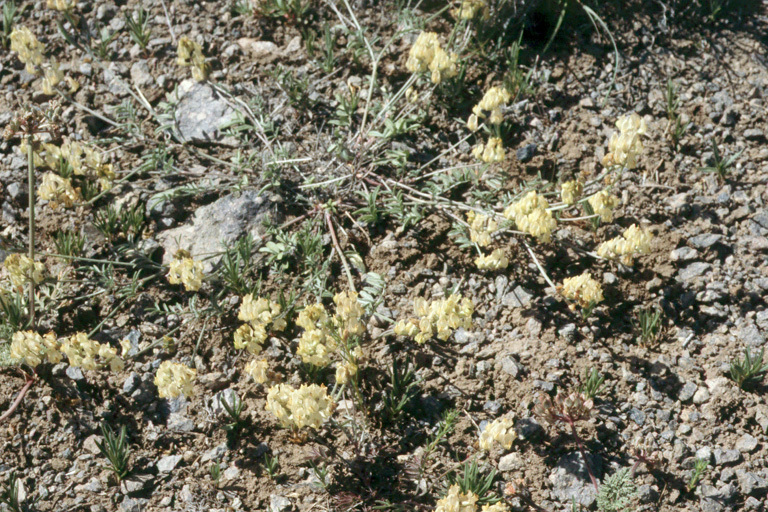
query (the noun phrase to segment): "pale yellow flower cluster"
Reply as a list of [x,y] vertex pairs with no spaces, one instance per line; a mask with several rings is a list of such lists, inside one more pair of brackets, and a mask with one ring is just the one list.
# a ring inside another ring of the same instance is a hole
[[263,343],[265,342],[269,331],[282,331],[286,326],[285,318],[280,318],[281,308],[279,304],[265,298],[255,298],[249,294],[244,296],[239,311],[238,318],[246,323],[239,327],[234,334],[234,346],[238,349],[246,348],[249,353],[256,355],[261,352]]
[[193,79],[197,81],[202,81],[206,80],[210,72],[210,65],[206,61],[200,45],[183,35],[178,41],[177,50],[177,62],[180,67],[191,67]]
[[302,385],[298,390],[287,384],[277,384],[269,389],[265,409],[272,412],[284,427],[300,428],[307,427],[318,429],[331,416],[335,408],[332,398],[328,396],[326,387],[314,384]]
[[303,362],[309,364],[320,367],[324,367],[330,364],[332,356],[336,351],[338,347],[330,329],[330,320],[326,310],[322,304],[314,304],[304,308],[297,317],[296,324],[304,329],[297,350],[297,355],[301,356]]
[[458,19],[470,20],[478,17],[483,20],[488,20],[490,17],[490,10],[488,5],[485,0],[462,0],[460,7],[451,10],[451,14]]
[[358,300],[358,293],[351,291],[345,291],[339,293],[334,296],[333,300],[336,306],[336,312],[333,318],[333,323],[341,339],[345,339],[351,336],[356,336],[364,334],[366,329],[365,324],[362,319],[364,311]]
[[[462,494],[459,484],[453,484],[449,489],[448,494],[437,502],[435,512],[477,512],[478,509],[477,504],[479,497],[471,491]],[[480,508],[481,512],[508,512],[510,508],[503,502],[499,502],[494,504],[487,504]]]
[[480,270],[498,270],[507,268],[509,261],[502,249],[495,249],[489,255],[482,254],[475,259],[475,263]]
[[505,450],[509,450],[517,436],[514,426],[513,419],[504,417],[495,420],[487,424],[480,436],[479,445],[481,450],[487,451],[491,451],[495,443],[500,444]]
[[11,50],[17,52],[19,60],[26,65],[26,71],[31,74],[38,74],[38,67],[42,65],[44,58],[43,53],[46,47],[37,40],[34,34],[27,28],[22,26],[15,29],[11,32],[10,38],[11,44],[10,46]]
[[624,265],[629,266],[633,265],[635,255],[642,254],[648,254],[650,251],[650,246],[653,236],[648,230],[640,228],[635,223],[624,231],[622,235],[602,243],[598,246],[597,251],[598,256],[611,260],[619,261]]
[[448,339],[453,332],[460,327],[471,329],[471,318],[474,311],[474,305],[470,298],[464,298],[456,294],[443,299],[428,301],[422,298],[415,298],[414,303],[414,311],[416,318],[398,321],[395,325],[394,334],[412,337],[417,343],[422,344],[434,337],[444,341]]
[[613,219],[613,210],[619,206],[620,202],[619,198],[613,195],[607,190],[605,189],[598,192],[589,198],[588,201],[594,213],[595,214],[600,216],[600,220],[604,222],[611,222]]
[[247,363],[244,369],[245,373],[252,377],[257,384],[263,384],[271,380],[270,377],[269,366],[267,361],[263,359],[260,360],[254,359]]
[[98,179],[102,191],[110,188],[115,177],[112,165],[104,161],[101,153],[91,147],[76,141],[65,141],[61,146],[59,156],[67,161],[73,169],[74,174],[86,176],[91,179]]
[[82,199],[80,194],[80,190],[73,187],[70,179],[62,177],[52,172],[48,172],[44,174],[41,185],[37,188],[37,194],[40,199],[49,201],[51,208],[55,209],[60,205],[66,208],[71,208]]
[[101,344],[93,340],[89,339],[85,333],[77,333],[65,341],[61,346],[61,352],[67,356],[70,366],[79,367],[85,370],[94,370],[108,365],[112,371],[121,371],[125,366],[124,362],[117,354],[117,349],[105,344]]
[[494,163],[504,161],[505,153],[502,140],[498,137],[489,137],[487,144],[479,143],[472,151],[473,156],[479,160],[486,163]]
[[10,280],[13,286],[20,288],[24,286],[27,282],[31,281],[35,284],[39,284],[43,281],[45,268],[44,264],[40,262],[33,262],[28,256],[17,253],[13,253],[8,255],[4,261],[4,266],[9,273]]
[[68,11],[74,8],[75,4],[75,0],[47,0],[47,8],[56,10],[61,11]]
[[43,362],[47,361],[55,364],[61,361],[62,357],[59,344],[54,333],[50,332],[42,336],[34,331],[18,331],[13,336],[10,351],[11,359],[18,361],[32,367],[36,367]]
[[498,229],[498,225],[494,218],[482,214],[478,214],[473,211],[469,211],[467,214],[467,218],[469,223],[470,237],[471,241],[482,247],[488,247],[491,243],[491,235]]
[[473,131],[477,130],[478,124],[480,118],[486,118],[486,112],[488,112],[488,122],[493,125],[498,125],[502,123],[503,119],[502,107],[506,105],[511,99],[511,94],[503,87],[494,86],[488,89],[479,103],[473,107],[472,113],[467,122],[468,128]]
[[643,149],[642,137],[647,131],[647,126],[645,120],[634,112],[633,114],[619,118],[616,123],[619,133],[614,132],[609,141],[609,153],[603,158],[603,164],[607,167],[618,165],[630,169],[634,169],[637,165],[637,160]]
[[565,298],[579,305],[582,309],[587,310],[593,307],[604,299],[602,289],[600,283],[592,278],[590,272],[584,272],[581,275],[564,279],[560,290]]
[[431,72],[431,79],[433,83],[438,84],[446,79],[455,77],[458,73],[457,60],[458,56],[454,53],[447,53],[440,45],[437,34],[433,32],[421,32],[411,49],[409,55],[406,65],[407,70],[413,73],[422,73],[428,70]]
[[169,265],[168,280],[169,284],[183,284],[186,291],[198,291],[202,285],[202,281],[204,277],[203,270],[203,262],[192,259],[189,252],[180,249],[174,256],[174,258]]
[[549,242],[551,239],[551,234],[557,225],[556,221],[549,210],[549,204],[545,198],[533,191],[530,191],[518,201],[507,207],[504,212],[504,215],[507,219],[515,221],[516,228],[531,235],[544,242]]
[[568,205],[572,205],[575,204],[581,195],[583,190],[583,185],[580,181],[576,180],[565,181],[561,186],[561,198],[564,203]]
[[51,96],[55,94],[55,87],[64,80],[64,75],[60,68],[58,63],[54,60],[52,60],[49,65],[44,70],[44,78],[41,87],[44,94]]
[[154,382],[158,389],[158,394],[160,398],[175,398],[183,394],[188,397],[193,394],[193,386],[197,371],[183,364],[169,361],[164,361],[157,370]]

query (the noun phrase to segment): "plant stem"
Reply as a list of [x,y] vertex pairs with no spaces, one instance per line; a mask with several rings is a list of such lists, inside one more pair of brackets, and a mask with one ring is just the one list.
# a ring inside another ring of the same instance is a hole
[[0,422],[2,422],[12,415],[15,410],[16,410],[23,399],[34,382],[34,380],[32,377],[28,377],[26,382],[24,386],[20,391],[16,398],[9,408],[0,418]]
[[325,214],[326,221],[331,235],[334,246],[339,256],[344,268],[349,284],[351,290],[356,293],[356,286],[355,288],[353,277],[345,257],[338,242],[335,230],[333,226],[331,217],[330,212],[326,211]]
[[588,461],[582,440],[578,433],[574,422],[568,421],[572,431],[572,434],[583,459],[590,478],[595,488],[596,492],[599,492],[599,488],[598,483],[593,473]]
[[[33,137],[29,136],[27,142],[28,174],[28,196],[29,230],[28,234],[29,244],[29,249],[28,254],[30,262],[34,269],[35,257],[35,173],[33,143]],[[34,330],[35,326],[35,291],[34,272],[33,270],[32,275],[28,276],[29,282],[29,307],[30,329]]]

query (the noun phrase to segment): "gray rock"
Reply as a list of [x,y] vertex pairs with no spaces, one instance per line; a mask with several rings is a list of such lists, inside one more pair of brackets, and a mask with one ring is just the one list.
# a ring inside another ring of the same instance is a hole
[[651,486],[652,485],[644,484],[637,487],[637,494],[638,500],[642,503],[648,503],[655,502],[658,497],[658,491]]
[[679,401],[685,402],[691,399],[694,395],[697,389],[697,385],[692,382],[686,382],[681,389],[678,395]]
[[710,234],[705,234],[694,236],[688,239],[688,243],[699,249],[705,249],[710,247],[719,241],[722,237],[722,235],[713,233],[708,233]]
[[[596,491],[590,480],[588,471],[580,453],[574,452],[560,458],[554,471],[549,477],[552,486],[552,496],[561,502],[570,503],[574,499],[578,503],[587,508],[591,507],[596,499]],[[598,456],[588,455],[590,466],[597,479],[601,476],[601,462]]]
[[536,152],[537,148],[537,144],[533,143],[530,143],[518,149],[516,152],[517,159],[522,163],[525,163],[531,160],[534,156]]
[[711,448],[706,446],[701,448],[696,451],[696,458],[710,462],[712,461],[712,456],[713,456]]
[[186,79],[180,84],[178,89],[179,101],[176,107],[175,114],[176,125],[179,135],[183,142],[197,143],[223,140],[222,128],[234,118],[235,111],[214,89],[211,85]]
[[238,398],[234,389],[229,388],[216,393],[212,398],[210,406],[211,413],[214,418],[224,414],[226,411],[225,406],[221,403],[224,401],[231,407]]
[[141,60],[134,63],[131,67],[130,71],[132,83],[138,87],[146,87],[154,84],[154,79],[151,74],[146,60]]
[[678,272],[679,280],[687,283],[691,281],[705,273],[711,270],[712,266],[711,264],[703,262],[694,262],[682,269]]
[[497,415],[501,408],[501,402],[494,400],[492,401],[487,401],[483,406],[483,410],[493,415]]
[[100,454],[100,450],[98,444],[102,440],[101,436],[94,434],[85,439],[83,445],[83,449],[90,453],[95,455]]
[[698,251],[690,247],[681,247],[674,250],[670,252],[670,259],[673,261],[679,261],[684,262],[694,260],[698,257]]
[[20,199],[25,192],[19,184],[15,182],[12,182],[7,185],[6,190],[9,196],[14,200]]
[[177,413],[170,414],[167,422],[167,426],[168,430],[172,431],[183,432],[190,432],[194,430],[195,426],[193,421],[189,418],[182,414]]
[[634,407],[630,409],[629,414],[630,419],[638,425],[643,427],[646,417],[644,412],[637,408]]
[[515,422],[515,430],[521,440],[531,439],[543,433],[543,429],[542,427],[535,418],[530,417],[528,418],[523,418]]
[[533,295],[522,287],[518,285],[513,291],[505,295],[502,300],[502,305],[508,307],[526,307],[530,305]]
[[499,471],[503,472],[507,472],[512,471],[519,468],[521,464],[521,458],[519,452],[513,452],[504,456],[499,459],[498,467]]
[[138,389],[141,384],[141,379],[137,373],[132,372],[129,376],[125,381],[123,385],[123,393],[127,395],[131,395],[135,391]]
[[758,447],[758,442],[756,438],[749,434],[745,434],[739,439],[735,445],[736,449],[743,453],[745,452],[750,453],[754,451]]
[[761,347],[765,342],[765,338],[758,328],[753,324],[748,324],[738,329],[738,338],[747,345],[753,347]]
[[226,441],[220,444],[204,453],[201,458],[201,463],[204,463],[220,459],[227,451],[227,446]]
[[743,136],[748,140],[761,140],[765,137],[763,131],[757,128],[751,128],[753,129],[748,129],[744,131]]
[[157,463],[157,468],[160,473],[168,473],[174,470],[179,463],[183,459],[182,455],[169,455],[160,459]]
[[761,501],[755,498],[750,496],[745,500],[744,505],[744,510],[753,510],[758,511],[764,509]]
[[505,356],[501,363],[502,365],[502,371],[510,375],[514,378],[516,378],[520,371],[520,366],[515,359],[510,356]]
[[292,505],[291,501],[287,498],[279,495],[274,494],[270,496],[270,503],[269,508],[270,512],[286,512],[292,509]]
[[273,203],[265,197],[259,195],[254,191],[247,191],[238,196],[231,194],[223,197],[213,203],[197,209],[192,222],[157,234],[156,238],[165,251],[163,262],[168,265],[178,249],[184,249],[190,252],[193,258],[200,260],[205,258],[205,271],[210,272],[219,261],[221,256],[208,257],[222,251],[223,246],[229,246],[242,236],[249,234],[258,239],[263,220],[269,214]]
[[714,450],[715,462],[718,465],[732,464],[738,462],[741,458],[741,454],[738,450],[734,449],[725,450],[719,449]]
[[120,489],[123,494],[135,494],[140,493],[150,486],[153,478],[152,475],[146,474],[141,474],[137,475],[133,475],[126,478],[121,481]]
[[755,473],[742,470],[737,470],[737,476],[741,492],[745,495],[749,495],[755,493],[761,493],[768,489],[768,481]]
[[706,388],[702,387],[702,388],[697,389],[693,397],[693,404],[702,404],[708,401],[710,397],[710,391]]
[[133,498],[126,496],[123,500],[120,505],[120,512],[142,512],[145,510],[145,506],[148,501],[147,499],[139,498]]
[[575,341],[577,336],[578,332],[576,325],[572,323],[569,323],[562,327],[558,332],[559,335],[569,341]]
[[66,375],[71,379],[75,381],[81,381],[85,379],[84,375],[81,369],[73,366],[68,366],[65,371]]

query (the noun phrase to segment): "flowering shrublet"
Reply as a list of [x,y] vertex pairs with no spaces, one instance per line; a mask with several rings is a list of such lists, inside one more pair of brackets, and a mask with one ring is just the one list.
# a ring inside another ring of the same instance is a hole
[[503,249],[496,249],[489,254],[482,254],[475,259],[475,263],[479,270],[498,270],[507,268],[509,261],[504,252]]
[[320,367],[329,365],[337,348],[337,344],[329,328],[331,324],[327,312],[322,304],[314,304],[304,308],[297,317],[296,324],[304,329],[297,350],[297,355],[301,356],[304,363]]
[[267,361],[263,359],[260,360],[256,359],[252,359],[244,368],[245,373],[252,377],[258,384],[263,384],[271,380],[270,378],[269,366]]
[[600,244],[596,251],[598,256],[611,260],[618,261],[627,266],[633,266],[635,255],[650,253],[650,246],[653,236],[648,230],[640,228],[635,223],[623,232],[623,234]]
[[487,424],[480,436],[479,445],[481,450],[491,451],[495,442],[506,450],[510,449],[517,435],[514,429],[514,421],[510,418],[503,417],[495,420]]
[[158,394],[160,398],[175,398],[183,394],[188,397],[193,394],[193,386],[197,371],[183,364],[169,361],[164,361],[158,368],[154,382],[158,389]]
[[553,401],[548,395],[544,395],[539,398],[533,409],[534,416],[535,415],[551,424],[556,424],[560,422],[575,422],[589,419],[593,413],[594,404],[593,400],[586,397],[583,393],[575,392],[568,394],[559,391]]
[[473,107],[472,114],[468,120],[467,125],[470,130],[475,131],[478,126],[479,118],[486,118],[486,111],[488,114],[488,123],[495,125],[499,125],[503,120],[503,116],[502,107],[506,105],[511,99],[511,94],[503,87],[494,86],[489,89],[478,104]]
[[362,318],[365,312],[358,301],[358,294],[353,291],[345,291],[336,294],[333,299],[336,306],[336,312],[333,318],[333,323],[341,339],[346,339],[350,336],[358,336],[364,334],[366,329]]
[[46,172],[43,177],[42,182],[38,188],[37,194],[40,199],[49,201],[49,205],[54,209],[60,205],[67,209],[72,207],[81,200],[80,190],[73,187],[70,179],[64,178],[52,172]]
[[561,198],[564,203],[568,205],[574,205],[578,199],[581,195],[583,190],[583,185],[580,181],[576,180],[571,180],[563,183],[561,187]]
[[457,64],[457,55],[453,53],[449,54],[442,49],[439,42],[437,33],[431,32],[421,32],[411,49],[409,53],[409,57],[406,63],[406,68],[413,73],[422,73],[428,70],[431,71],[431,79],[433,83],[438,84],[447,78],[455,77],[458,73]]
[[124,367],[124,363],[122,359],[118,357],[116,349],[106,344],[101,344],[93,340],[89,339],[87,335],[83,333],[77,333],[65,341],[61,346],[61,352],[67,356],[70,366],[79,367],[85,370],[94,370],[109,365],[112,371],[121,371]]
[[177,62],[180,67],[192,67],[192,76],[197,81],[204,81],[208,76],[210,72],[210,66],[206,61],[200,45],[183,35],[178,41],[177,50]]
[[470,211],[467,213],[467,217],[469,224],[470,240],[481,247],[488,247],[491,243],[491,236],[498,228],[497,222],[491,217],[484,215],[475,213],[474,211]]
[[486,163],[497,163],[504,160],[505,154],[502,140],[497,137],[489,137],[487,144],[480,143],[473,149],[472,153],[474,157]]
[[241,349],[245,348],[251,354],[256,355],[260,353],[263,345],[267,338],[267,333],[263,324],[242,324],[235,332],[233,336],[233,341],[235,349]]
[[56,10],[61,11],[68,11],[73,9],[75,5],[75,0],[47,0],[46,4],[47,8]]
[[488,5],[485,0],[462,0],[460,7],[451,10],[451,14],[458,19],[470,20],[478,17],[483,20],[488,20],[490,17],[490,10]]
[[593,307],[604,299],[602,289],[600,283],[592,278],[589,272],[584,272],[581,275],[564,279],[560,290],[565,298],[579,305],[582,309],[587,310]]
[[450,487],[446,496],[439,500],[436,505],[435,512],[476,512],[478,496],[470,491],[466,493],[461,492],[459,484],[454,484]]
[[60,71],[58,63],[53,59],[48,66],[44,70],[44,78],[41,85],[42,92],[47,95],[51,96],[56,94],[55,87],[64,80],[64,74]]
[[18,331],[13,336],[10,351],[11,359],[18,361],[34,368],[45,361],[53,363],[57,363],[61,361],[62,357],[59,344],[54,333],[50,332],[44,335],[41,335],[33,331]]
[[604,189],[598,192],[589,198],[588,201],[593,211],[593,213],[600,216],[600,220],[604,222],[611,222],[613,219],[613,210],[619,206],[620,202],[619,198],[613,195],[607,190]]
[[279,304],[265,298],[255,298],[249,294],[244,297],[239,309],[238,318],[243,321],[252,323],[253,324],[270,325],[270,329],[274,331],[282,331],[287,325],[285,319],[279,317],[282,311]]
[[10,34],[11,50],[17,52],[20,61],[26,65],[26,71],[31,74],[38,74],[38,67],[42,65],[44,58],[43,53],[45,49],[44,45],[38,41],[34,34],[27,28],[22,26],[14,29]]
[[608,167],[615,165],[626,167],[628,169],[634,169],[637,165],[637,160],[643,149],[642,136],[647,132],[647,127],[644,119],[636,114],[632,114],[619,118],[616,123],[619,133],[614,132],[609,141],[609,153],[603,158],[603,164]]
[[44,264],[40,262],[33,262],[28,256],[17,253],[13,253],[8,255],[4,261],[4,266],[9,273],[10,280],[14,287],[20,288],[24,286],[27,282],[31,281],[35,284],[39,284],[43,281],[45,268]]
[[460,327],[467,329],[471,329],[471,317],[474,311],[474,306],[470,298],[464,298],[456,294],[443,299],[428,301],[422,298],[415,298],[414,303],[414,311],[417,318],[399,321],[395,324],[394,334],[413,337],[416,342],[421,344],[434,337],[443,341],[447,340],[454,331]]
[[112,185],[115,175],[112,165],[104,161],[101,153],[89,146],[75,141],[66,141],[61,145],[60,152],[60,156],[66,160],[72,167],[74,174],[84,176],[90,179],[98,180],[102,190],[109,189]]
[[521,231],[528,233],[542,241],[547,242],[551,241],[551,234],[557,225],[556,221],[549,210],[549,204],[545,198],[537,194],[536,191],[529,191],[523,198],[507,207],[503,213],[506,218],[514,221],[517,228]]
[[182,283],[186,291],[196,291],[200,289],[204,275],[203,274],[203,263],[192,259],[188,251],[182,250],[178,250],[169,266],[168,278],[169,284],[177,284]]
[[272,412],[284,427],[300,428],[309,427],[316,429],[321,427],[324,422],[331,416],[335,408],[334,401],[328,396],[326,387],[314,384],[302,385],[298,390],[287,384],[277,384],[269,389],[265,409]]

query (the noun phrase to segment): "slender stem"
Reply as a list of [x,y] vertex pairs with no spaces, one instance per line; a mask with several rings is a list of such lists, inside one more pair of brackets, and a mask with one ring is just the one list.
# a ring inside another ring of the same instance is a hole
[[18,407],[34,382],[34,380],[32,377],[28,377],[26,382],[24,386],[20,391],[16,398],[9,408],[0,418],[0,422],[4,421],[13,414],[13,413]]
[[335,248],[339,255],[341,261],[343,265],[351,290],[356,293],[356,286],[355,288],[353,277],[343,252],[340,247],[331,219],[330,212],[326,211],[325,214],[326,222],[328,226],[332,239]]
[[28,173],[28,197],[29,219],[29,230],[28,234],[29,244],[29,249],[28,254],[32,267],[32,271],[28,277],[29,283],[29,309],[30,327],[33,331],[35,327],[35,288],[34,275],[35,253],[35,172],[33,142],[33,137],[29,135],[27,143]]
[[582,440],[578,433],[576,428],[575,423],[569,420],[568,423],[571,426],[572,434],[583,459],[590,478],[595,488],[596,492],[599,492],[599,487],[596,479],[589,464],[583,444]]
[[523,242],[528,252],[532,258],[535,264],[547,283],[555,290],[557,290],[557,287],[549,277],[530,246],[525,240]]

